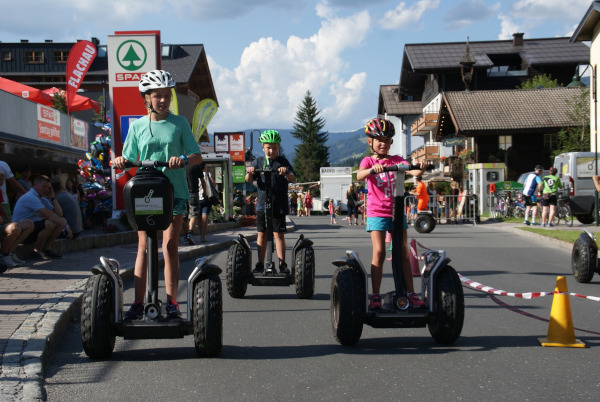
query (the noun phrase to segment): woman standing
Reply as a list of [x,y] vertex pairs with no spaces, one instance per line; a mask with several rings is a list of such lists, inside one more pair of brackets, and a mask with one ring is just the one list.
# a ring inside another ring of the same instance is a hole
[[346,194],[347,199],[348,217],[349,225],[352,225],[352,219],[354,216],[354,225],[358,225],[358,193],[357,193],[353,183],[351,183],[349,188]]

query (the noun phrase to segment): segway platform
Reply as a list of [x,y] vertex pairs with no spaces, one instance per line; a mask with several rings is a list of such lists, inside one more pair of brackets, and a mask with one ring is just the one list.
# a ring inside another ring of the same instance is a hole
[[192,322],[180,319],[168,319],[162,318],[154,320],[131,320],[121,322],[117,327],[117,336],[121,336],[125,339],[171,339],[182,338],[187,335],[190,335],[194,333]]
[[254,286],[288,286],[294,283],[293,275],[289,274],[281,273],[265,274],[267,273],[251,273],[248,283]]

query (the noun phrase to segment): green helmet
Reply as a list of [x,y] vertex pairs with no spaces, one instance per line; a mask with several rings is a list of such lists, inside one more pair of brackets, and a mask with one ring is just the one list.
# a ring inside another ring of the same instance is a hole
[[275,130],[266,130],[260,135],[259,140],[262,143],[281,143],[281,138],[279,133]]

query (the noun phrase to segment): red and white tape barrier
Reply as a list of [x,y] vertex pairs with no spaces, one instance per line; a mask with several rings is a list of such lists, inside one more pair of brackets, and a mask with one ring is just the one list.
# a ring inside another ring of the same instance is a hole
[[[517,298],[528,299],[532,299],[540,297],[543,297],[556,294],[553,292],[536,292],[518,293],[510,292],[503,290],[493,288],[474,281],[460,274],[458,274],[462,283],[465,285],[484,292],[496,295],[513,297]],[[588,296],[575,293],[567,293],[570,295],[576,297],[583,298],[589,300],[600,302],[600,297],[594,296]]]
[[[524,299],[531,299],[553,295],[556,293],[554,292],[536,292],[516,293],[490,287],[472,280],[458,273],[459,277],[462,283],[467,286],[483,292],[501,296],[506,296]],[[412,257],[418,260],[424,260],[424,254],[418,255],[416,251],[416,245],[413,249],[413,243],[426,250],[430,250],[418,242],[413,238],[411,242],[411,247],[409,247]],[[567,293],[571,296],[585,299],[600,302],[600,297],[596,296],[590,296],[574,293]]]

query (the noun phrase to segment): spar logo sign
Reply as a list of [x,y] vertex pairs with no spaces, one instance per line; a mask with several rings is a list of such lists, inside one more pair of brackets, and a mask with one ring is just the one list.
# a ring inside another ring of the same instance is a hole
[[147,51],[143,44],[136,40],[126,40],[117,48],[117,61],[122,68],[128,71],[135,71],[140,69],[145,63],[147,59]]

